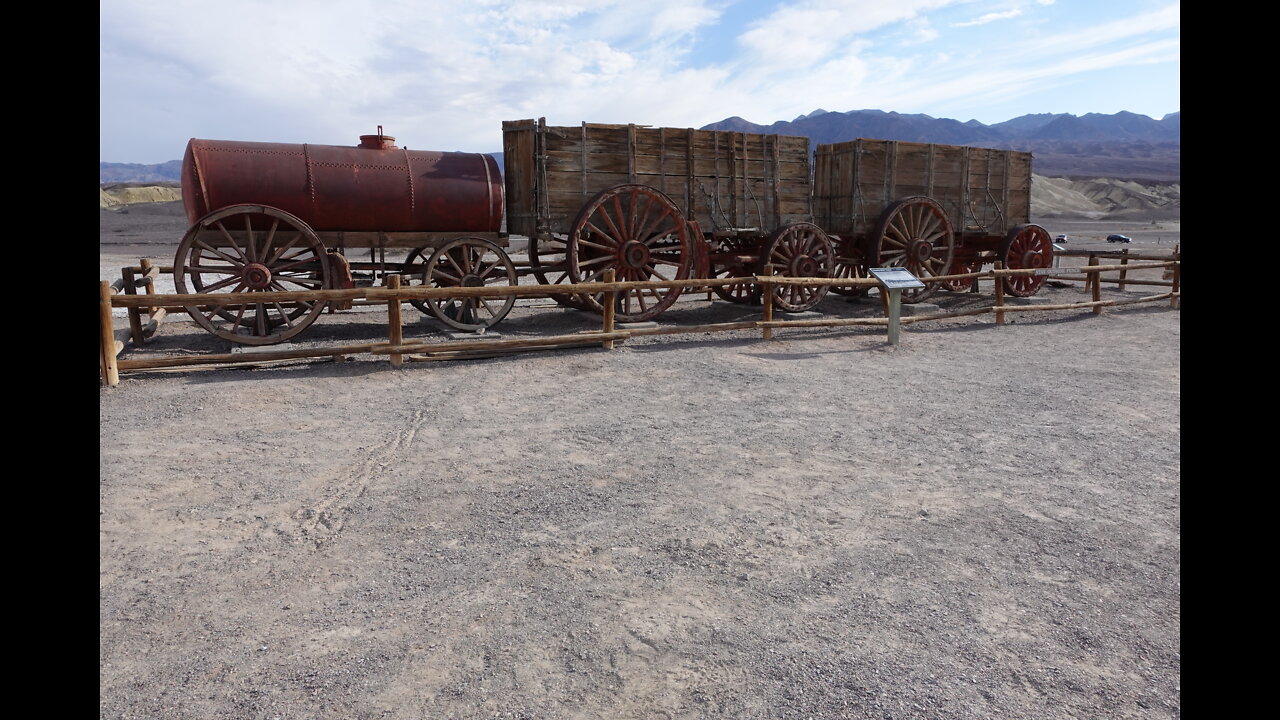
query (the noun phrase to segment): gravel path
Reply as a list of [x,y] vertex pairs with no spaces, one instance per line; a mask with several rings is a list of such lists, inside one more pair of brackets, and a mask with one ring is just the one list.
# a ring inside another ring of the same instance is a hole
[[[765,342],[756,333],[635,339],[612,351],[578,350],[462,362],[414,363],[396,371],[377,361],[136,376],[100,393],[100,716],[104,718],[1179,718],[1180,712],[1180,314],[1161,304],[1090,314],[1027,314],[1000,328],[985,317],[904,329],[900,347],[886,346],[882,330],[786,330]],[[519,310],[511,321],[518,334],[523,311],[573,327],[577,312]],[[191,331],[189,323],[166,322],[158,342]]]

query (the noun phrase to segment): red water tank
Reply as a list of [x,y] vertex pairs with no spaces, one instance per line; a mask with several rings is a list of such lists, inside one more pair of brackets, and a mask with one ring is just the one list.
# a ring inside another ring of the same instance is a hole
[[186,213],[191,223],[214,210],[237,204],[269,205],[295,215],[317,231],[381,231],[498,232],[501,227],[504,185],[494,157],[484,154],[409,150],[395,146],[393,137],[384,135],[363,135],[358,147],[305,144],[286,144],[190,139],[184,156],[181,182]]

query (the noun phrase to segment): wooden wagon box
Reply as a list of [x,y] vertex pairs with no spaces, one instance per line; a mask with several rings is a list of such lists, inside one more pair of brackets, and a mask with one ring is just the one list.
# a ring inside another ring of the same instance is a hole
[[957,235],[1004,236],[1010,228],[1030,221],[1031,153],[974,147],[864,139],[818,146],[815,154],[814,205],[815,222],[831,233],[842,236],[859,236],[872,232],[885,209],[896,201],[913,196],[927,196],[941,204]]
[[807,137],[626,125],[582,123],[578,126],[548,126],[543,119],[503,122],[508,232],[533,237],[545,233],[567,234],[580,210],[600,191],[623,184],[644,184],[670,196],[688,220],[696,220],[705,231],[723,227],[772,229],[793,222],[811,220],[809,159],[810,147]]

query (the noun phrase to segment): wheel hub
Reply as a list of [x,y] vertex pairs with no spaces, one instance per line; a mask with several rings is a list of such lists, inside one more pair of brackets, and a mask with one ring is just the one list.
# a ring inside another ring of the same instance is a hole
[[620,258],[623,264],[629,268],[639,270],[643,269],[648,265],[650,258],[650,252],[647,246],[641,242],[632,240],[625,243],[622,247],[620,253]]
[[253,290],[261,290],[271,285],[272,275],[270,269],[261,263],[250,263],[245,265],[240,276],[247,286],[247,287]]
[[799,255],[790,262],[790,274],[794,277],[816,277],[819,265],[815,259],[808,255]]
[[1044,256],[1039,252],[1029,251],[1023,254],[1021,267],[1026,268],[1039,268],[1047,266]]
[[479,287],[485,284],[482,278],[474,274],[468,274],[462,278],[460,283],[462,287]]
[[911,245],[907,254],[912,258],[918,262],[923,262],[929,259],[933,252],[933,248],[932,244],[924,240],[914,240]]

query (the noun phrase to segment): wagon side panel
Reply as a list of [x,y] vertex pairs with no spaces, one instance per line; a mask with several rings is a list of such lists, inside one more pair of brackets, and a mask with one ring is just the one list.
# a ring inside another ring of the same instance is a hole
[[598,192],[620,184],[641,184],[656,188],[672,198],[689,218],[698,220],[703,227],[771,227],[811,217],[808,138],[743,133],[585,123],[577,127],[547,127],[539,129],[545,149],[542,167],[547,181],[542,220],[550,232],[568,233],[578,211]]
[[538,123],[532,119],[503,122],[503,148],[504,152],[507,232],[514,234],[534,237],[537,230],[537,220],[535,182],[537,166],[535,158],[535,142]]

